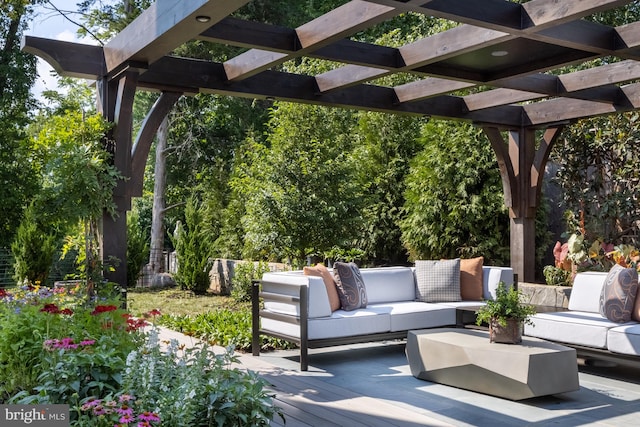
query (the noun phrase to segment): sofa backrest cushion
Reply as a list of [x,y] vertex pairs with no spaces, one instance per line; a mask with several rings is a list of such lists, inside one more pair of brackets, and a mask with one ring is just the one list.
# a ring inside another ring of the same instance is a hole
[[316,266],[312,267],[305,266],[303,269],[303,274],[310,276],[317,276],[322,277],[324,283],[326,288],[329,301],[332,312],[340,309],[340,305],[341,305],[339,297],[335,280],[331,272],[322,264],[317,264]]
[[356,264],[352,262],[348,263],[336,262],[333,267],[333,274],[335,279],[342,310],[351,311],[367,307],[368,301],[366,289],[363,279]]
[[599,300],[599,308],[600,314],[612,322],[621,323],[625,323],[630,320],[638,289],[638,274],[635,268],[625,268],[617,264],[611,268],[605,280]]
[[382,267],[380,268],[366,268],[360,269],[367,291],[367,298],[369,304],[405,301],[415,301],[415,286],[413,270],[409,267]]
[[483,263],[484,259],[481,255],[481,257],[460,260],[460,287],[461,299],[467,301],[479,301],[483,299]]
[[460,290],[460,259],[455,259],[451,260],[415,260],[416,289],[416,300],[423,302],[452,302],[461,301]]
[[599,313],[600,305],[600,297],[605,280],[607,276],[607,272],[583,272],[577,274],[572,285],[571,293],[568,306],[569,310],[589,312]]
[[513,284],[514,275],[512,267],[483,266],[483,299],[488,300],[493,300],[496,296],[496,290],[500,282],[504,282],[509,289]]

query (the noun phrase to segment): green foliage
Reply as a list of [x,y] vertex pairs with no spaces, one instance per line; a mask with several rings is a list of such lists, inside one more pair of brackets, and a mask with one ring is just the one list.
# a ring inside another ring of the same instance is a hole
[[37,76],[36,66],[37,58],[32,54],[21,51],[21,39],[28,22],[32,20],[33,5],[41,1],[5,0],[0,5],[0,201],[0,247],[8,248],[13,240],[21,220],[23,211],[37,189],[37,181],[35,171],[30,160],[30,142],[26,132],[30,118],[30,111],[36,107],[30,90]]
[[269,123],[269,146],[250,140],[245,148],[246,157],[242,164],[238,164],[231,185],[245,203],[246,212],[242,219],[244,232],[244,257],[251,259],[289,259],[294,263],[301,264],[307,255],[320,253],[334,246],[351,246],[357,235],[363,201],[363,192],[355,176],[356,166],[350,154],[352,146],[351,137],[354,113],[317,106],[304,106],[280,103]]
[[545,279],[545,284],[553,286],[572,286],[571,271],[550,265],[548,265],[543,268],[543,272]]
[[282,416],[281,410],[274,404],[273,399],[265,390],[267,383],[253,372],[231,367],[237,361],[230,347],[225,354],[216,355],[207,344],[182,350],[175,341],[170,342],[166,350],[162,351],[156,332],[152,331],[145,346],[139,350],[131,353],[127,360],[127,368],[123,377],[123,389],[127,394],[135,396],[137,403],[143,407],[155,409],[163,424],[178,427],[187,427],[199,425],[236,426],[267,426],[276,414]]
[[413,259],[429,259],[483,256],[493,264],[508,264],[509,250],[509,222],[503,198],[502,184],[495,156],[488,142],[483,137],[480,130],[469,125],[432,121],[423,127],[422,138],[424,149],[412,162],[407,182],[405,210],[407,215],[400,223],[403,241]]
[[137,281],[141,273],[142,268],[149,259],[149,240],[148,235],[144,233],[140,225],[138,211],[132,210],[127,217],[127,286],[131,287],[135,287]]
[[[208,342],[222,346],[232,346],[239,351],[247,352],[251,351],[252,338],[251,319],[251,308],[239,308],[237,309],[219,309],[195,315],[164,315],[158,320],[161,324],[190,336],[194,336],[204,339]],[[293,348],[291,343],[271,337],[261,336],[261,350]]]
[[402,209],[404,204],[405,180],[409,170],[409,162],[422,148],[416,137],[424,120],[420,118],[408,117],[393,117],[377,113],[360,113],[357,130],[362,140],[352,156],[358,160],[359,179],[367,193],[367,204],[362,210],[361,237],[357,246],[363,250],[369,260],[375,265],[386,264],[403,264],[407,262],[406,250],[402,244],[399,224],[404,215]]
[[200,203],[193,195],[188,201],[185,210],[185,226],[178,222],[173,238],[177,254],[178,268],[176,279],[177,283],[184,289],[190,290],[197,294],[204,294],[209,287],[210,282],[209,275],[211,264],[211,244],[210,233],[205,220],[205,213]]
[[[640,153],[633,148],[640,137],[640,115],[637,111],[604,118],[597,118],[579,121],[566,129],[554,147],[552,158],[559,166],[556,179],[561,189],[565,205],[575,216],[575,221],[582,215],[581,219],[585,238],[591,241],[599,238],[606,242],[617,242],[629,236],[637,235],[637,224],[640,217],[640,207],[636,202],[640,197],[640,188],[637,184],[640,174],[637,165],[640,160]],[[640,246],[640,241],[628,240],[631,245]]]
[[504,282],[500,282],[496,290],[496,298],[492,300],[487,300],[485,305],[476,312],[477,316],[476,323],[480,325],[496,319],[500,325],[506,326],[508,319],[515,319],[527,323],[531,323],[530,316],[535,315],[536,311],[534,307],[523,303],[521,293],[513,287],[507,288]]
[[121,175],[110,162],[110,154],[105,150],[104,139],[112,125],[99,115],[85,116],[79,111],[68,111],[63,115],[48,117],[34,141],[36,163],[40,164],[40,172],[43,178],[42,189],[37,199],[37,205],[45,223],[54,224],[74,225],[79,221],[95,220],[101,217],[104,211],[115,214],[115,206],[111,196]]
[[252,295],[253,280],[262,278],[263,274],[270,271],[268,263],[262,262],[255,263],[253,262],[244,262],[240,263],[236,263],[234,269],[234,275],[232,279],[232,284],[231,297],[238,302],[250,302]]
[[32,202],[27,209],[24,217],[18,228],[15,239],[11,246],[14,262],[15,278],[18,283],[26,282],[32,284],[45,284],[50,271],[57,248],[58,240],[57,236],[44,228],[38,218],[35,206]]

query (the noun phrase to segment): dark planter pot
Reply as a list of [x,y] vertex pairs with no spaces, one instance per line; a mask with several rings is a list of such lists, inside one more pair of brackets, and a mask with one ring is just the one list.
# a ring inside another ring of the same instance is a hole
[[515,319],[507,319],[507,325],[505,326],[500,325],[498,321],[492,318],[489,324],[489,328],[490,342],[493,343],[518,344],[522,342],[522,335],[523,323]]

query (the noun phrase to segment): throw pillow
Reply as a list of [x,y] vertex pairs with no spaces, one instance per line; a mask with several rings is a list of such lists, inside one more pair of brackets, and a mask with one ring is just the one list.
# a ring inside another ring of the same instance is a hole
[[417,301],[426,302],[450,302],[461,301],[460,284],[460,259],[455,259],[451,260],[419,260],[415,261],[416,289]]
[[326,288],[331,309],[333,311],[340,309],[340,301],[337,290],[335,281],[331,273],[323,264],[320,263],[313,267],[304,267],[303,270],[304,275],[313,276],[317,276],[322,277]]
[[460,260],[460,291],[462,300],[477,301],[483,300],[483,263],[484,259],[481,255],[481,257]]
[[611,268],[606,278],[600,297],[600,314],[612,321],[618,323],[628,322],[631,318],[632,309],[633,309],[638,289],[638,274],[636,270],[632,268],[625,268],[617,264]]
[[361,308],[366,308],[367,302],[366,288],[358,267],[354,262],[349,263],[337,262],[333,266],[333,271],[342,310],[349,311],[355,310]]

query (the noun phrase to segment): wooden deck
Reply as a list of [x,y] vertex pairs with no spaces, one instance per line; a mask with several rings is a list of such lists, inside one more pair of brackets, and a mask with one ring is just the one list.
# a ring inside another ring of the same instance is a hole
[[[627,367],[593,366],[580,366],[580,391],[515,402],[416,379],[410,373],[404,353],[404,342],[397,342],[364,344],[311,350],[309,371],[299,372],[299,360],[297,351],[284,351],[264,353],[258,358],[245,353],[239,356],[241,367],[257,372],[269,383],[277,404],[283,411],[286,423],[276,417],[271,425],[291,427],[314,426],[381,426],[489,426],[493,427],[567,425],[579,426],[584,425],[607,427],[615,425],[635,425],[640,414],[640,370],[633,370]],[[176,337],[176,332],[168,332],[171,337]]]

